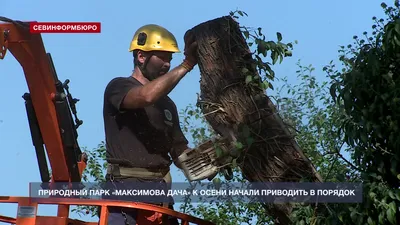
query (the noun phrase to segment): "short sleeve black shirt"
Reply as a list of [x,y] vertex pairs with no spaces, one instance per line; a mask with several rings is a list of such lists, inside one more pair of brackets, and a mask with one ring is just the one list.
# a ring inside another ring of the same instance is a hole
[[161,168],[170,166],[172,162],[170,157],[175,158],[180,155],[184,149],[175,149],[174,146],[181,145],[187,145],[188,141],[183,134],[180,127],[179,118],[176,106],[172,100],[166,95],[153,105],[144,108],[129,110],[124,110],[120,107],[126,94],[132,88],[142,85],[139,81],[131,77],[121,77],[115,78],[108,83],[104,95],[104,101],[103,112],[106,141],[106,158],[109,163],[116,163],[127,166],[147,168]]

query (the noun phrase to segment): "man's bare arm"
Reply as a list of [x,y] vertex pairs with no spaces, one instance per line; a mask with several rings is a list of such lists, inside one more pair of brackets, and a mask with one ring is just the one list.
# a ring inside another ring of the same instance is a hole
[[121,107],[127,109],[142,108],[155,103],[159,99],[163,96],[169,94],[172,90],[184,76],[188,73],[188,69],[182,66],[177,66],[172,70],[164,75],[157,78],[149,82],[142,86],[133,88],[128,92],[123,101]]

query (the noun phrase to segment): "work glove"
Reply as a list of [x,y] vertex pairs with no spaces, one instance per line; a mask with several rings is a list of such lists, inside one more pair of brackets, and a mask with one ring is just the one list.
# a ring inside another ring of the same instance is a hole
[[192,66],[196,65],[198,61],[197,56],[197,42],[196,42],[192,31],[190,30],[189,30],[185,33],[184,38],[185,47],[184,50],[185,60],[189,62]]

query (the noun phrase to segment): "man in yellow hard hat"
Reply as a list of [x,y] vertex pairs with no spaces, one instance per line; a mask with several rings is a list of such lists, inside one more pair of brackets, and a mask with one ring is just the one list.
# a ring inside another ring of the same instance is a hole
[[[133,55],[134,69],[132,75],[125,77],[118,77],[111,80],[105,88],[103,113],[105,129],[107,154],[106,158],[109,165],[106,178],[113,183],[120,185],[128,182],[152,182],[166,184],[167,188],[170,188],[171,177],[170,172],[170,166],[179,155],[188,148],[188,142],[181,130],[176,106],[172,100],[167,96],[179,82],[197,63],[196,55],[197,45],[189,30],[184,37],[185,46],[183,62],[170,71],[172,55],[180,52],[177,42],[173,34],[161,26],[150,24],[139,28],[134,35],[129,50]],[[108,224],[112,225],[121,224],[161,224],[161,217],[155,213],[145,213],[144,211],[121,208],[111,208],[109,212],[109,219]],[[170,224],[178,224],[176,219],[162,217],[165,225],[167,219]],[[172,202],[159,204],[172,209]]]

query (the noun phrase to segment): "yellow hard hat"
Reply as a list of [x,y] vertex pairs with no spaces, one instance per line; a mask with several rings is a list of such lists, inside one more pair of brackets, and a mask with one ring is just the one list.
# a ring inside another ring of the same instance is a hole
[[150,51],[165,51],[177,53],[180,52],[176,39],[173,34],[163,27],[153,24],[149,24],[141,27],[136,31],[131,42],[129,50],[130,52],[135,50]]

